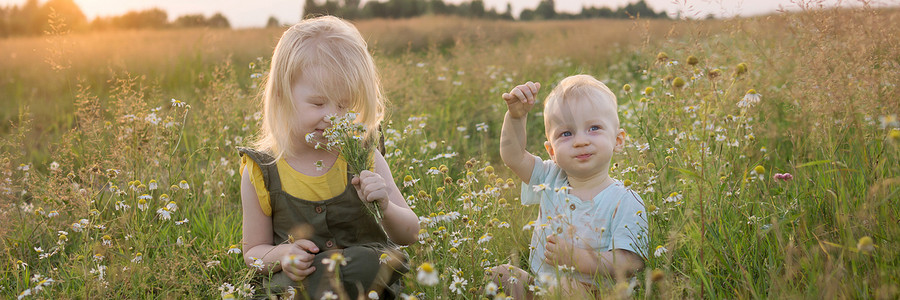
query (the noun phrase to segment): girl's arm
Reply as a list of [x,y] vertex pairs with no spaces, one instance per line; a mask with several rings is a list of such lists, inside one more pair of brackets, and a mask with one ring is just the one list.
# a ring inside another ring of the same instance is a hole
[[389,238],[394,242],[401,245],[408,245],[418,241],[419,224],[417,215],[411,210],[393,179],[391,171],[383,155],[378,151],[374,151],[375,172],[383,178],[388,197],[387,205],[382,205],[383,221],[384,228]]
[[253,265],[256,259],[262,259],[263,263],[262,269],[257,271],[264,273],[281,271],[282,267],[279,262],[286,256],[291,254],[300,255],[306,253],[297,243],[274,246],[273,241],[272,219],[264,214],[260,206],[256,190],[250,180],[250,164],[242,171],[241,188],[241,196],[243,216],[243,237],[242,250],[245,263],[249,266]]

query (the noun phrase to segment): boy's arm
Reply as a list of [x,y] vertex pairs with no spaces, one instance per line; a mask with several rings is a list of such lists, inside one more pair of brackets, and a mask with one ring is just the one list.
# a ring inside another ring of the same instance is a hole
[[593,275],[612,275],[616,278],[621,277],[627,278],[632,276],[644,267],[643,259],[636,254],[630,251],[622,249],[615,249],[603,252],[599,252],[578,248],[575,253],[574,257],[575,261],[575,270],[578,272]]
[[534,156],[526,151],[526,131],[525,127],[528,113],[534,104],[536,95],[540,88],[540,83],[527,82],[514,88],[508,93],[504,93],[502,97],[505,101],[508,107],[508,111],[505,115],[501,131],[500,146],[500,151],[501,157],[505,164],[524,182],[530,182],[531,177],[534,165]]
[[545,255],[545,262],[554,266],[558,266],[563,265],[573,267],[576,272],[592,275],[609,275],[629,277],[639,270],[643,268],[643,259],[636,254],[630,251],[622,249],[614,249],[609,251],[599,252],[592,249],[587,249],[576,247],[570,242],[561,238],[556,235],[551,235],[547,240]]

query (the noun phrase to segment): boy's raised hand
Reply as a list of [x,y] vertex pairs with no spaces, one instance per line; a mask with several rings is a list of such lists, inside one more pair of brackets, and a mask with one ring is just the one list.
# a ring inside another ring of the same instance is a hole
[[540,88],[540,83],[528,81],[525,84],[519,85],[514,88],[509,92],[502,95],[502,97],[506,102],[510,116],[513,118],[523,118],[533,106],[535,102],[537,94]]

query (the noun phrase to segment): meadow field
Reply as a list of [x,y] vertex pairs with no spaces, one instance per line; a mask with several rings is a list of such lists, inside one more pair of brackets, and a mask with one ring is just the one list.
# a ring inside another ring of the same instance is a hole
[[[502,294],[487,287],[486,269],[509,262],[525,267],[536,207],[523,207],[518,200],[521,185],[499,159],[499,133],[506,107],[499,95],[526,80],[543,82],[542,99],[561,78],[578,73],[593,74],[617,93],[621,123],[629,135],[625,151],[614,156],[610,174],[643,197],[649,229],[646,268],[632,281],[612,278],[602,291],[602,298],[726,298],[855,298],[896,299],[900,294],[900,95],[900,10],[861,8],[841,10],[816,10],[743,19],[693,21],[599,20],[532,22],[481,21],[440,17],[356,22],[375,57],[390,104],[384,131],[387,158],[399,187],[421,220],[420,242],[406,247],[412,269],[405,277],[406,296],[421,299],[490,299]],[[261,293],[241,255],[241,214],[237,146],[250,144],[260,123],[259,87],[275,44],[283,29],[123,31],[75,35],[58,26],[52,36],[0,39],[0,298],[92,299],[101,298],[250,298]],[[540,101],[528,121],[528,150],[546,159]],[[433,286],[417,280],[418,272],[435,272],[440,280]]]

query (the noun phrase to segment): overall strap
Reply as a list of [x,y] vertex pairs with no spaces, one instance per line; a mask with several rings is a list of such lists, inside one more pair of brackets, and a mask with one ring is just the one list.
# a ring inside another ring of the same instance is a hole
[[275,158],[268,154],[251,148],[241,147],[236,147],[241,156],[246,155],[252,159],[261,169],[265,186],[270,193],[277,191],[281,191],[282,187],[279,173],[277,167]]

